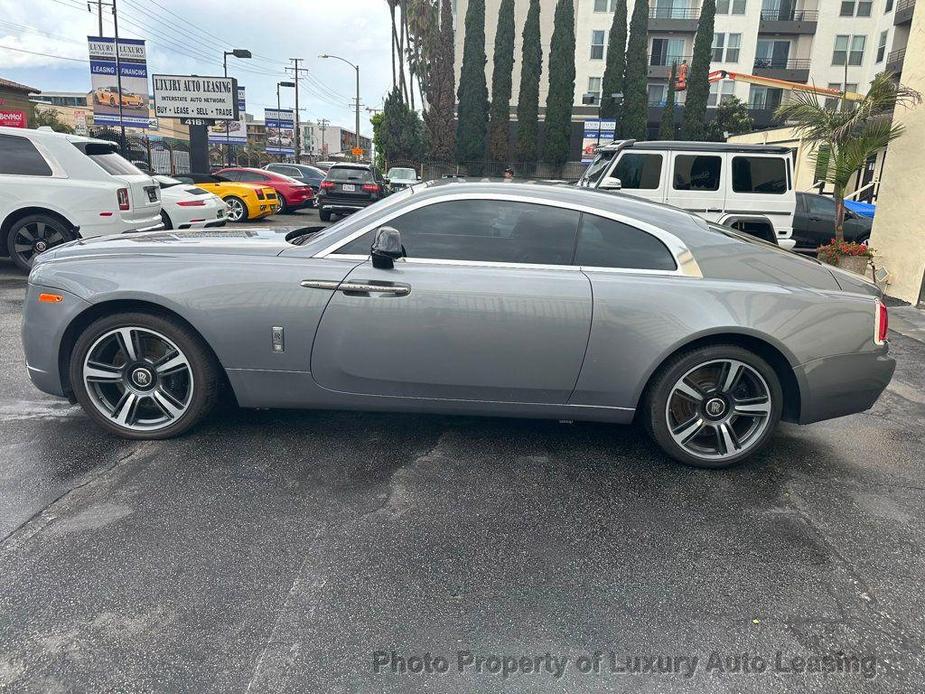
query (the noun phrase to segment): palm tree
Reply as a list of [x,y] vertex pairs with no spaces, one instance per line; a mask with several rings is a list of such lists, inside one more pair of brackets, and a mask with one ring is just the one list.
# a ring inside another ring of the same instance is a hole
[[903,125],[893,123],[892,114],[897,106],[911,106],[922,101],[919,93],[900,84],[890,73],[880,73],[872,81],[868,92],[860,101],[850,102],[842,96],[839,107],[829,109],[820,104],[817,96],[806,93],[796,93],[792,102],[779,106],[776,117],[792,124],[797,135],[810,144],[812,161],[825,171],[825,180],[833,185],[836,210],[835,238],[839,241],[844,241],[844,194],[852,175],[863,167],[868,158],[903,134]]

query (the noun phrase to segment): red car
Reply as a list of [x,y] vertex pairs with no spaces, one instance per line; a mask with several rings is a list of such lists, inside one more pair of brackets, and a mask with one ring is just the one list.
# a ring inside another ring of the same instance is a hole
[[240,167],[231,167],[218,170],[217,174],[236,182],[255,183],[275,188],[282,204],[281,212],[290,212],[302,208],[314,206],[315,201],[313,192],[310,186],[287,176],[260,169]]

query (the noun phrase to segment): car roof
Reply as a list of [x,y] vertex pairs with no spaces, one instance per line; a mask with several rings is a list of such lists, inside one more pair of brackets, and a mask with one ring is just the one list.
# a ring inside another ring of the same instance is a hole
[[350,168],[367,169],[371,169],[372,165],[368,163],[358,162],[339,162],[332,165],[329,169],[340,168]]
[[102,144],[112,146],[117,146],[117,144],[107,140],[65,133],[62,133],[50,130],[15,128],[2,126],[0,129],[0,134],[17,135],[37,139],[53,138],[56,139],[65,139],[71,142],[80,143],[89,143]]
[[685,141],[655,141],[637,142],[629,140],[615,141],[597,148],[600,150],[609,151],[623,149],[630,149],[648,151],[678,151],[761,153],[788,154],[792,151],[790,147],[782,146],[725,142]]

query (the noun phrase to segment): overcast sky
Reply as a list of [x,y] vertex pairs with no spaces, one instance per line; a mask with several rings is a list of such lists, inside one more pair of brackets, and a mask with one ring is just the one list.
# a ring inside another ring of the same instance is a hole
[[[264,108],[276,108],[276,82],[291,79],[282,69],[291,57],[302,57],[309,72],[300,85],[300,120],[326,118],[334,124],[353,128],[354,70],[340,61],[319,59],[321,53],[337,54],[361,66],[361,103],[378,108],[391,85],[390,24],[387,2],[378,0],[118,0],[120,37],[147,39],[149,73],[222,75],[222,51],[243,47],[255,53],[252,60],[229,59],[229,74],[247,89],[247,111],[262,119]],[[98,33],[97,13],[90,14],[82,0],[0,0],[0,76],[43,90],[84,92],[90,89],[86,36]],[[104,34],[113,36],[112,15],[104,6]],[[293,107],[292,89],[281,89],[283,108]],[[371,135],[368,111],[361,110],[361,131]],[[50,57],[6,50],[3,46],[58,56]]]

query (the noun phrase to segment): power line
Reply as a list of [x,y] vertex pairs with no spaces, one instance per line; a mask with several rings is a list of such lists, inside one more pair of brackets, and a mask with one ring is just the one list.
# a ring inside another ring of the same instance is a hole
[[88,64],[90,60],[86,60],[74,58],[69,58],[52,54],[11,47],[10,46],[0,45],[0,49],[4,49],[23,53],[63,60]]

